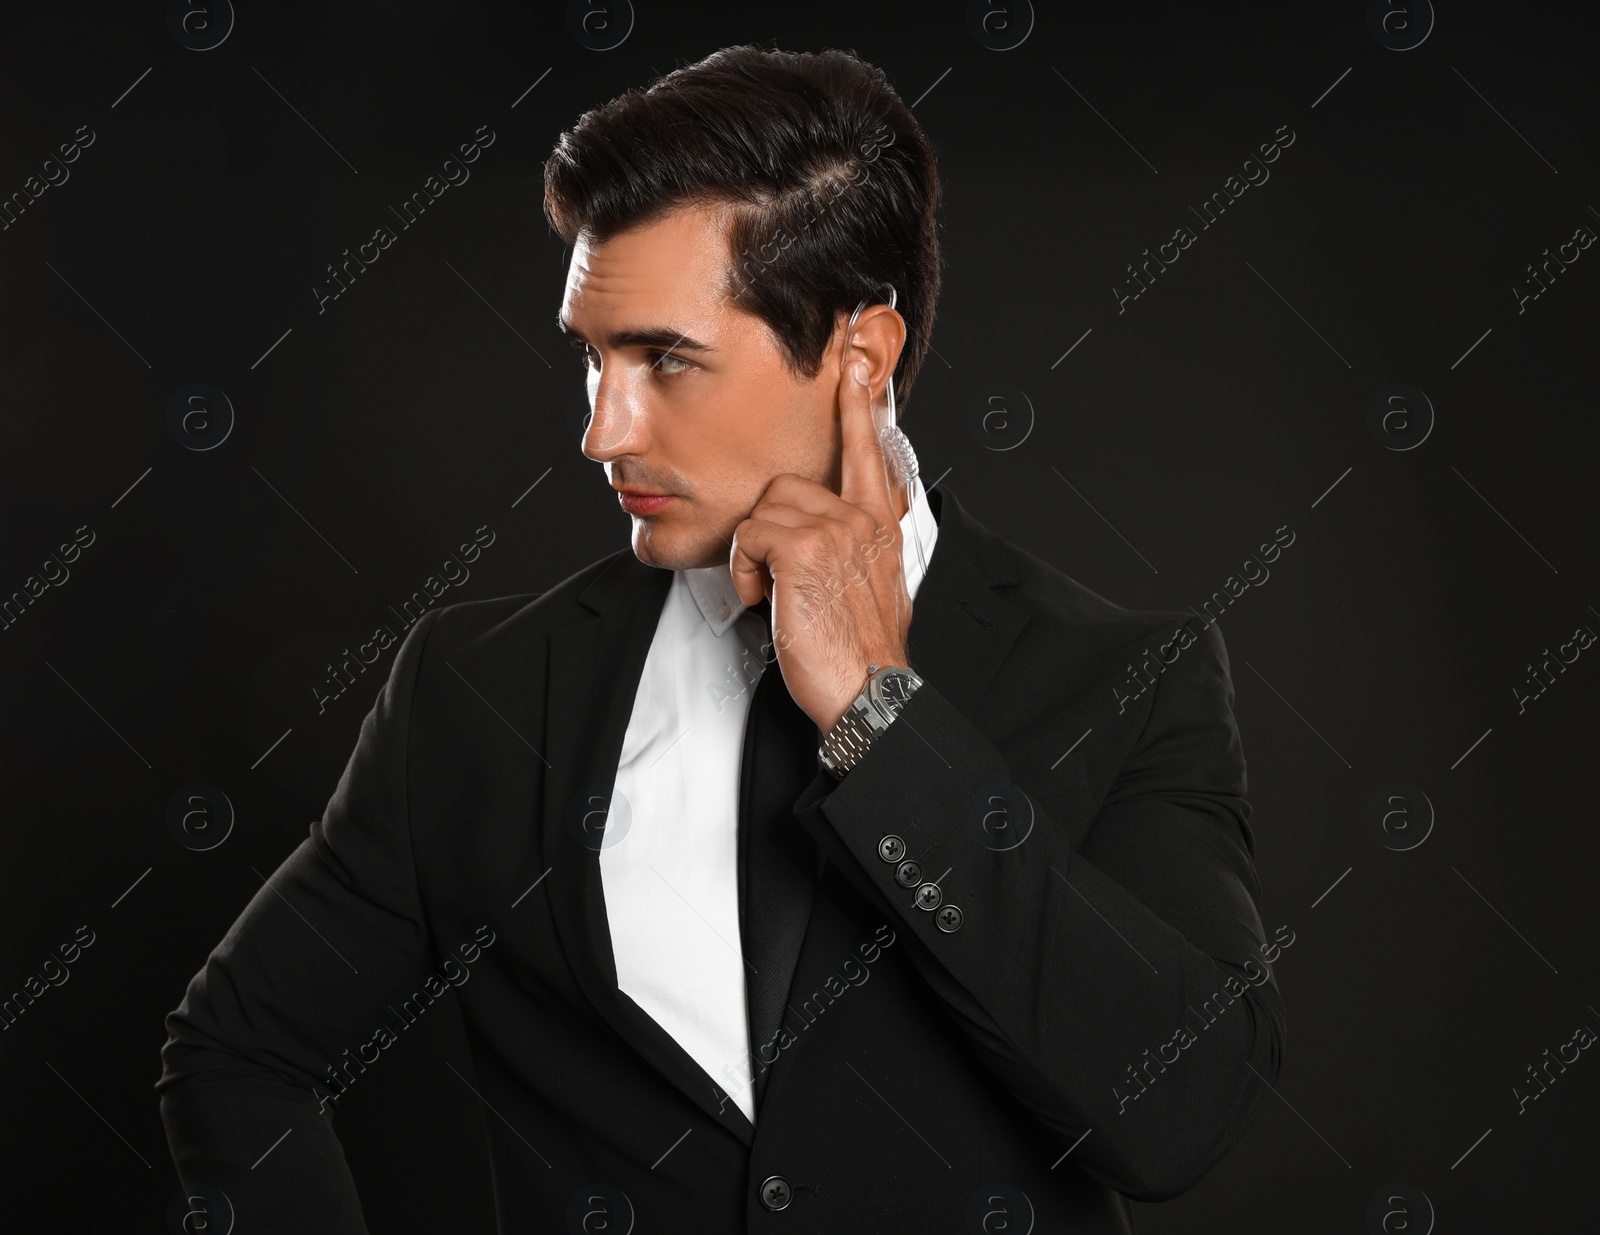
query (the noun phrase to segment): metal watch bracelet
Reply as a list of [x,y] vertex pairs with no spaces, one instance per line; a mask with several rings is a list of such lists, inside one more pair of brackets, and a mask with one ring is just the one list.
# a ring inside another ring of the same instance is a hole
[[842,780],[846,773],[860,762],[881,733],[888,728],[895,716],[885,715],[873,701],[875,681],[883,671],[903,671],[915,679],[915,686],[921,686],[920,678],[906,666],[869,664],[868,679],[862,690],[825,737],[818,751],[820,762],[836,780]]
[[865,694],[858,701],[853,702],[826,736],[819,753],[823,755],[823,764],[836,779],[842,779],[846,772],[858,764],[870,748],[877,731],[861,717],[857,706],[865,700]]

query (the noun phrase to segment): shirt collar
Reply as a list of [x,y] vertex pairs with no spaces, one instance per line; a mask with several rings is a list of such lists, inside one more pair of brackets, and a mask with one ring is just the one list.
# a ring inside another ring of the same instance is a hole
[[[741,601],[733,584],[729,565],[725,562],[715,566],[678,570],[713,633],[720,637],[748,607]],[[931,562],[938,529],[922,483],[913,483],[915,495],[905,516],[900,519],[902,562],[908,593],[913,600],[924,575],[925,564]]]

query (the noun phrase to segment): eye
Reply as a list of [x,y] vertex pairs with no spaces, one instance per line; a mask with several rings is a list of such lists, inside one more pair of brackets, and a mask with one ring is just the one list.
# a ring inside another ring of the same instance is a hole
[[591,366],[589,345],[584,341],[575,337],[569,337],[569,342],[582,369],[587,372]]
[[674,375],[687,372],[698,367],[671,352],[658,352],[649,353],[653,358],[651,367],[667,375]]

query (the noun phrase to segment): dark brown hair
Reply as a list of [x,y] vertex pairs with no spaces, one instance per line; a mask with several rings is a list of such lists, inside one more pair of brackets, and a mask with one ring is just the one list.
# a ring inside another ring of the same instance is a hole
[[583,114],[558,140],[545,166],[545,216],[562,240],[572,245],[583,230],[595,244],[685,206],[722,206],[731,256],[725,288],[730,301],[763,320],[773,331],[795,376],[814,380],[839,313],[850,314],[861,301],[887,303],[878,285],[891,282],[908,334],[895,371],[898,402],[903,408],[928,349],[940,281],[941,254],[935,216],[941,193],[932,149],[921,128],[880,69],[845,50],[794,53],[746,45],[722,49]]

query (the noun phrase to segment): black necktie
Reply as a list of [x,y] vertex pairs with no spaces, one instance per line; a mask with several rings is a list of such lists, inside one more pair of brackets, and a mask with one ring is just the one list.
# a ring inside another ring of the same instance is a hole
[[[793,804],[818,772],[816,725],[792,700],[775,656],[766,664],[755,690],[746,727],[741,765],[739,835],[741,939],[745,960],[755,1099],[759,1107],[771,1068],[759,1056],[764,1045],[769,1059],[776,1053],[778,1031],[810,913],[815,885],[817,846],[793,814]],[[751,609],[761,614],[770,636],[770,603],[764,600]]]

